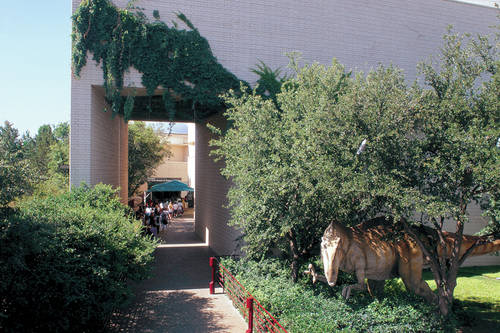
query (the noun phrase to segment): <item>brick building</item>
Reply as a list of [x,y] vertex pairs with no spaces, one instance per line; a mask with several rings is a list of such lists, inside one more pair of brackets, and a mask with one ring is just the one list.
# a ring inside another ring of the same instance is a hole
[[[285,66],[288,62],[285,52],[300,51],[305,62],[329,64],[334,56],[347,68],[367,70],[379,64],[393,64],[403,69],[409,81],[416,79],[416,63],[438,52],[447,25],[452,24],[457,32],[490,33],[489,26],[497,24],[498,9],[449,0],[382,0],[378,1],[324,0],[313,1],[283,0],[271,1],[261,0],[239,1],[233,0],[189,1],[173,0],[169,1],[141,0],[136,5],[143,8],[146,15],[151,17],[154,9],[166,23],[174,18],[176,12],[184,13],[208,41],[214,54],[222,65],[241,79],[253,84],[258,77],[249,70],[261,60],[272,68]],[[84,181],[90,184],[107,183],[121,188],[121,196],[127,199],[127,124],[118,117],[112,118],[101,110],[105,107],[102,71],[89,56],[87,64],[82,70],[80,79],[72,78],[70,179],[72,186]],[[204,239],[209,232],[209,244],[218,254],[232,254],[236,249],[235,239],[240,233],[227,225],[228,211],[222,207],[226,203],[225,194],[229,185],[219,173],[220,164],[216,164],[208,154],[210,134],[204,123],[196,123],[196,232]],[[132,67],[125,77],[124,87],[133,87],[138,94],[145,93],[141,84],[141,74]],[[466,233],[474,233],[483,223],[477,209],[472,209],[472,222],[466,226]],[[485,256],[470,259],[469,264],[500,264],[500,257]],[[126,7],[128,0],[113,0],[118,7]],[[223,124],[223,119],[215,117],[209,122]],[[74,12],[82,0],[72,0]]]

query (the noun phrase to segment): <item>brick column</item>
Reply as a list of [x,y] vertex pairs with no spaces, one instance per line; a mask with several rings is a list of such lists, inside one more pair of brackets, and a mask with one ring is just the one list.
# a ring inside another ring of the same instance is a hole
[[120,119],[120,195],[122,202],[126,204],[128,199],[128,124],[123,121],[123,119]]

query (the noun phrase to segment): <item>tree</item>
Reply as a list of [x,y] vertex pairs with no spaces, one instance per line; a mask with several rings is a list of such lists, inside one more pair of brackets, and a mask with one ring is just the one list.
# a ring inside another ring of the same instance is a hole
[[31,157],[32,160],[42,178],[45,179],[48,173],[49,156],[51,148],[51,146],[55,143],[55,139],[50,125],[43,125],[39,127],[37,134],[34,139],[35,144],[34,149],[33,155]]
[[257,80],[256,93],[260,95],[265,99],[270,98],[276,102],[276,95],[281,91],[281,87],[284,82],[288,79],[287,75],[282,75],[280,67],[274,70],[265,64],[264,62],[260,61],[260,64],[256,64],[256,68],[251,69],[251,71],[259,76],[259,79]]
[[479,233],[482,235],[493,235],[496,239],[500,238],[500,196],[495,197],[486,195],[481,202],[481,207],[483,211],[483,215],[488,218],[489,224]]
[[[406,93],[405,82],[401,72],[392,67],[387,69],[381,68],[365,77],[360,73],[354,78],[335,60],[329,68],[316,64],[299,68],[293,58],[291,64],[296,72],[296,77],[284,83],[276,104],[269,100],[263,100],[259,94],[246,92],[240,97],[234,95],[227,98],[227,103],[231,105],[226,114],[234,126],[222,137],[211,143],[219,148],[214,153],[225,160],[224,174],[234,182],[228,193],[232,216],[231,223],[243,229],[247,243],[246,250],[250,256],[259,256],[277,246],[288,253],[292,264],[292,279],[297,279],[299,262],[314,254],[323,232],[332,219],[352,225],[377,214],[383,208],[384,200],[381,195],[370,195],[368,191],[378,183],[390,188],[385,175],[386,168],[395,163],[393,156],[405,153],[401,148],[402,142],[391,139],[396,136],[404,137],[411,124],[399,124],[400,117],[391,116],[399,110],[409,110],[410,101]],[[386,141],[385,150],[380,150],[377,157],[386,161],[379,161],[365,155],[357,156],[356,152],[361,142],[368,137],[374,141]],[[384,99],[383,109],[377,108],[382,95]]]
[[129,196],[133,196],[139,187],[146,182],[148,178],[152,176],[154,170],[161,162],[165,157],[169,156],[169,152],[166,146],[162,141],[160,136],[150,127],[146,126],[145,122],[134,122],[129,125],[128,129],[129,133],[128,138],[128,190]]
[[[438,64],[430,62],[420,64],[419,69],[422,74],[428,89],[417,89],[416,93],[419,99],[418,110],[418,131],[413,142],[419,147],[420,153],[412,157],[412,162],[417,166],[415,175],[417,182],[414,188],[419,192],[413,203],[416,211],[422,214],[422,218],[417,222],[408,215],[400,222],[421,247],[430,266],[437,285],[437,298],[441,313],[447,315],[451,309],[458,268],[477,245],[488,242],[488,238],[482,238],[463,255],[459,254],[465,224],[468,220],[468,207],[473,201],[478,202],[487,197],[494,199],[500,196],[500,150],[498,146],[500,135],[500,95],[499,72],[500,66],[498,43],[491,45],[486,37],[471,38],[467,35],[460,35],[449,32],[444,38],[444,43]],[[451,220],[456,228],[456,235],[450,256],[439,255],[437,249],[444,246],[443,225],[446,220]],[[434,226],[433,243],[425,240],[430,236],[414,227],[424,224]],[[498,231],[498,220],[492,220]]]
[[237,94],[226,96],[226,103],[231,106],[225,113],[232,126],[225,134],[210,144],[217,147],[213,153],[226,162],[222,174],[231,179],[234,185],[229,189],[228,196],[231,209],[231,224],[243,229],[246,245],[245,250],[249,256],[260,257],[277,247],[289,255],[293,280],[297,280],[299,263],[309,257],[321,238],[321,234],[334,214],[334,207],[338,202],[328,199],[335,189],[328,186],[324,176],[334,174],[330,146],[323,145],[324,135],[333,128],[329,111],[336,99],[323,98],[319,104],[317,96],[335,97],[344,89],[348,76],[341,65],[335,62],[328,69],[316,64],[297,71],[297,77],[285,83],[276,101],[261,96],[256,92],[245,91],[240,98]]
[[[51,195],[46,198],[34,197],[19,203],[16,210],[5,219],[0,218],[0,300],[0,326],[4,332],[102,332],[117,307],[123,306],[131,295],[130,283],[147,277],[154,259],[152,255],[156,242],[142,235],[140,222],[133,217],[129,208],[121,204],[116,190],[110,185],[97,184],[91,187],[84,184],[60,195]],[[30,320],[24,320],[23,316],[28,310],[31,314]]]
[[[66,192],[69,188],[69,124],[64,122],[51,127],[52,143],[48,148],[47,155],[45,157],[43,163],[46,167],[46,173],[40,173],[41,179],[34,187],[34,195],[41,197],[45,197]],[[41,145],[44,151],[46,150],[44,145]]]
[[[60,159],[60,163],[68,163],[67,159],[63,156],[69,156],[69,124],[65,122],[57,125],[51,125],[45,124],[39,127],[36,135],[32,138],[28,133],[24,135],[22,139],[23,143],[23,149],[25,154],[30,160],[32,164],[37,170],[37,174],[40,180],[46,180],[53,171],[58,167],[52,161],[52,166],[49,165],[53,158]],[[53,151],[54,150],[60,150],[59,157],[55,157]]]
[[59,175],[69,180],[69,132],[70,128],[68,122],[64,122],[54,126],[53,131],[54,143],[50,147],[48,167],[48,171],[50,175]]
[[[499,97],[498,44],[492,46],[484,36],[473,39],[448,33],[445,39],[439,64],[422,63],[419,67],[427,86],[408,86],[401,71],[393,67],[380,67],[366,74],[361,73],[351,76],[336,61],[328,68],[315,64],[299,68],[295,65],[296,76],[283,84],[276,103],[262,98],[255,92],[245,92],[239,97],[234,94],[226,97],[226,102],[230,107],[225,114],[234,126],[211,143],[218,148],[213,153],[226,161],[222,173],[233,182],[228,194],[231,211],[231,223],[243,229],[248,255],[261,256],[275,247],[283,249],[287,246],[292,265],[292,278],[296,278],[298,261],[310,255],[331,219],[350,225],[380,214],[386,214],[398,230],[405,230],[421,248],[437,283],[436,303],[444,316],[450,312],[458,269],[471,250],[459,257],[464,224],[467,220],[467,208],[475,200],[499,197],[500,169],[499,129],[500,111]],[[456,223],[456,237],[449,256],[438,250],[444,246],[443,228],[445,219]],[[475,246],[491,240],[484,236]]]
[[0,128],[0,207],[5,206],[18,197],[31,191],[31,184],[30,179],[32,175],[28,160],[24,156],[22,147],[23,143],[19,137],[18,130],[13,127],[12,124],[7,121]]

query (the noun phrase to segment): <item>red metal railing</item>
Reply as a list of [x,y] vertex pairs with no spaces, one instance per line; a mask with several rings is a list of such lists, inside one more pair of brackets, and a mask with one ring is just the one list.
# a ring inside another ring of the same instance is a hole
[[248,328],[246,333],[251,333],[255,332],[264,333],[288,333],[270,313],[244,288],[241,284],[215,257],[210,257],[210,265],[212,269],[212,279],[210,283],[210,294],[215,293],[215,283],[218,283],[231,300],[233,304],[243,316],[248,323]]

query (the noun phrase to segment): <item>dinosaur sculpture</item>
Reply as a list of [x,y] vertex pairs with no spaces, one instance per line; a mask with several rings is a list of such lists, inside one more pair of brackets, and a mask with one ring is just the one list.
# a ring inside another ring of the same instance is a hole
[[[340,224],[333,222],[327,227],[322,238],[321,251],[325,276],[318,275],[311,264],[305,273],[313,276],[313,282],[319,279],[333,287],[336,283],[339,269],[346,272],[355,272],[358,283],[344,287],[341,294],[345,298],[349,298],[351,290],[366,290],[365,277],[368,281],[368,290],[372,291],[382,288],[386,279],[401,277],[407,289],[423,297],[429,302],[435,302],[437,297],[422,278],[422,270],[425,265],[423,253],[419,246],[407,235],[397,240],[390,240],[388,236],[393,232],[390,226],[384,225],[385,218],[377,218],[352,227],[346,227]],[[468,255],[479,255],[500,250],[500,239],[486,244],[479,245],[471,251]],[[464,235],[460,252],[461,257],[479,238],[475,236]],[[454,235],[450,233],[444,233],[447,246],[446,252],[450,254]],[[437,249],[442,253],[442,249]]]

